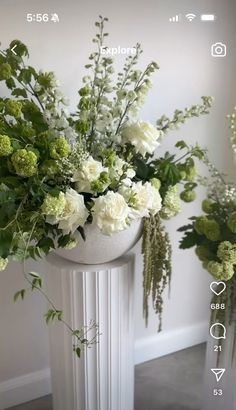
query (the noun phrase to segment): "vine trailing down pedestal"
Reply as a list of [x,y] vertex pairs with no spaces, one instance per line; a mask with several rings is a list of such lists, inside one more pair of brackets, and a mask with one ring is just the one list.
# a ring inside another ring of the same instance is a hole
[[[235,274],[236,270],[236,187],[235,183],[227,181],[227,176],[219,172],[206,156],[205,161],[211,177],[202,179],[201,183],[208,187],[206,199],[203,200],[202,207],[203,214],[197,217],[190,218],[191,223],[178,229],[185,234],[180,243],[180,248],[185,249],[195,247],[195,251],[203,266],[213,277],[216,283],[212,284],[212,289],[217,293],[213,296],[211,304],[212,311],[210,324],[220,323],[228,329],[232,326],[234,335],[233,348],[233,360],[236,346],[236,278]],[[236,154],[236,115],[235,112],[227,117],[230,119],[230,126],[232,134],[230,138],[234,157]],[[223,326],[215,327],[215,332],[222,349],[224,342],[222,338],[224,331]],[[218,360],[219,362],[221,350],[219,348]]]
[[[148,320],[148,301],[151,296],[155,311],[161,316],[163,303],[162,294],[171,277],[171,249],[168,236],[161,221],[173,217],[181,211],[181,200],[189,202],[195,199],[196,175],[195,159],[203,159],[205,153],[198,145],[190,146],[182,140],[175,144],[174,154],[167,152],[162,156],[158,155],[158,146],[169,130],[176,129],[188,119],[208,113],[212,102],[212,97],[202,97],[202,103],[183,110],[176,110],[172,119],[162,116],[154,125],[139,118],[139,111],[152,84],[150,78],[159,67],[155,62],[149,63],[143,72],[136,67],[142,52],[140,44],[135,45],[135,54],[126,57],[123,69],[115,78],[113,59],[104,53],[104,42],[108,35],[104,30],[107,19],[100,16],[95,25],[98,31],[93,40],[97,49],[89,56],[89,63],[85,67],[89,73],[82,79],[83,85],[79,90],[78,104],[74,112],[69,112],[67,100],[59,89],[59,84],[53,72],[38,71],[27,63],[28,49],[20,40],[13,40],[7,49],[1,50],[0,59],[0,78],[5,96],[0,101],[0,270],[6,269],[9,257],[24,263],[24,275],[30,289],[39,291],[46,297],[51,309],[45,314],[48,323],[55,319],[62,321],[74,338],[74,348],[79,356],[83,345],[88,346],[96,340],[97,326],[94,322],[91,328],[96,330],[91,339],[87,336],[89,329],[73,329],[63,318],[63,312],[57,308],[44,291],[41,276],[35,272],[26,272],[25,261],[29,258],[42,258],[54,249],[63,248],[69,250],[77,246],[80,253],[80,245],[85,240],[86,227],[90,225],[99,229],[102,235],[110,236],[127,229],[136,221],[143,219],[143,231],[144,277],[143,281],[144,301],[144,317]],[[15,295],[15,299],[24,298],[27,289],[21,289]]]

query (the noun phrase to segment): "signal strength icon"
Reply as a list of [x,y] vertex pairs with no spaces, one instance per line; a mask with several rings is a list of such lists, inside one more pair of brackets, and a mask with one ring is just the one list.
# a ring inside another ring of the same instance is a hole
[[188,21],[191,22],[196,18],[196,15],[192,13],[188,13],[190,14],[186,14],[185,16]]
[[176,15],[176,16],[169,18],[170,23],[171,22],[175,22],[174,23],[180,22],[181,16],[182,15]]

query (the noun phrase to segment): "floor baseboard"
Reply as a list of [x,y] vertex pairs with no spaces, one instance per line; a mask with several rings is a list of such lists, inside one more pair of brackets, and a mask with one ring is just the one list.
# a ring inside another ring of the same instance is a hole
[[201,343],[206,342],[208,336],[209,328],[209,322],[205,322],[194,325],[169,331],[164,331],[153,336],[148,337],[136,340],[135,345],[135,365],[140,364],[150,360],[152,360],[175,352]]
[[46,395],[51,393],[51,388],[50,369],[44,369],[39,371],[20,376],[0,383],[0,410],[4,410],[10,407],[32,400]]

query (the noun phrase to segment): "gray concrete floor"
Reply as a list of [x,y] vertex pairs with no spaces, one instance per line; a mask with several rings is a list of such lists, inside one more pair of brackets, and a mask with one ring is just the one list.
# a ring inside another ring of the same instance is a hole
[[[137,366],[135,372],[135,410],[201,410],[201,397],[205,356],[205,345],[203,344],[154,360],[145,363]],[[14,407],[7,410],[52,410],[52,396],[48,396]]]

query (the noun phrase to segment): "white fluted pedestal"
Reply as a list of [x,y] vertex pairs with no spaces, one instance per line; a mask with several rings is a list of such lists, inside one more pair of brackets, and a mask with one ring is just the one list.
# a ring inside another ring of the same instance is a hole
[[126,256],[104,265],[80,265],[63,259],[56,255],[50,255],[48,259],[50,266],[47,276],[47,291],[57,308],[63,311],[64,317],[73,329],[79,329],[89,324],[91,319],[98,323],[100,332],[99,343],[86,350],[80,359],[75,354],[72,349],[72,339],[65,328],[60,322],[49,326],[51,368],[53,396],[53,410],[133,410],[134,386],[134,357],[133,334],[133,256]]

